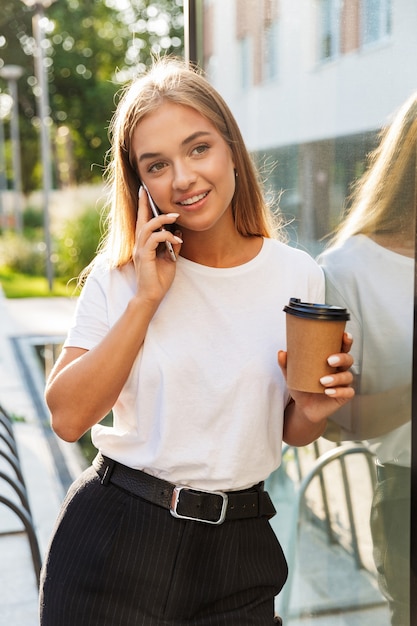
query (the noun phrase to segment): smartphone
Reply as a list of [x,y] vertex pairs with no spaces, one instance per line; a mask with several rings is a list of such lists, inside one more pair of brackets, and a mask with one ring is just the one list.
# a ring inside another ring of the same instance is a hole
[[[158,217],[161,213],[155,203],[149,191],[143,182],[142,185],[146,192],[148,197],[149,202],[152,212],[155,217]],[[177,260],[172,244],[168,241],[165,241],[165,245],[170,257],[173,261]],[[167,230],[166,228],[162,227],[161,230]]]

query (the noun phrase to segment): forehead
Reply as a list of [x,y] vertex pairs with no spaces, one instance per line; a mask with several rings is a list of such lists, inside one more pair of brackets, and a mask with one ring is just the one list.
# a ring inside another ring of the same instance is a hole
[[203,132],[218,135],[220,135],[213,123],[195,109],[188,106],[165,101],[153,111],[146,114],[136,126],[133,135],[133,144],[139,145],[145,149],[151,145],[167,143],[167,140],[180,143],[190,135],[199,132]]

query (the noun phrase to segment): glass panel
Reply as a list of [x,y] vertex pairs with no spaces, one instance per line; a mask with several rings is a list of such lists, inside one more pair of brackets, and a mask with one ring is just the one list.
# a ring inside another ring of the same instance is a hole
[[347,213],[329,247],[319,259],[326,274],[326,296],[329,303],[348,306],[351,316],[348,328],[355,340],[352,352],[355,357],[356,397],[350,404],[335,414],[329,425],[327,436],[335,442],[360,441],[373,456],[377,473],[371,503],[370,526],[374,561],[379,589],[387,600],[392,623],[399,626],[409,624],[409,594],[411,423],[414,267],[414,247],[416,192],[417,95],[407,100],[379,138],[378,146],[369,159],[365,173],[355,184]]
[[240,58],[241,66],[240,71],[241,83],[241,87],[244,91],[249,88],[252,82],[252,66],[251,61],[252,57],[251,52],[251,47],[252,49],[250,38],[247,36],[240,40]]
[[320,0],[319,15],[319,29],[320,37],[319,58],[323,60],[331,58],[338,54],[339,42],[339,0]]
[[363,40],[365,44],[376,42],[385,37],[391,33],[391,0],[364,0],[363,17],[364,24],[363,35]]
[[278,51],[279,33],[278,20],[273,22],[269,23],[265,29],[265,80],[273,80],[278,78],[278,60],[279,62]]
[[[290,245],[300,247],[318,259],[325,272],[328,303],[349,308],[351,316],[347,329],[354,337],[353,348],[356,398],[347,408],[335,414],[324,437],[304,448],[283,447],[283,464],[266,482],[279,514],[270,520],[287,557],[291,574],[275,605],[286,626],[367,626],[409,626],[409,622],[411,413],[414,280],[414,245],[416,200],[417,102],[415,77],[404,70],[417,52],[417,6],[414,0],[355,0],[344,2],[312,0],[304,4],[272,0],[257,3],[256,15],[251,0],[238,2],[239,19],[247,24],[253,41],[264,31],[264,6],[275,11],[280,26],[276,53],[280,61],[279,76],[261,84],[249,84],[246,93],[236,89],[229,77],[239,45],[234,23],[224,19],[223,0],[211,0],[211,31],[217,35],[210,43],[211,57],[205,57],[211,80],[228,102],[265,180],[266,192],[278,200],[286,219]],[[384,38],[386,45],[363,51],[364,45]],[[254,68],[259,61],[254,45],[249,63]],[[332,57],[332,63],[319,63],[322,59]],[[263,67],[263,77],[268,76],[268,66]]]

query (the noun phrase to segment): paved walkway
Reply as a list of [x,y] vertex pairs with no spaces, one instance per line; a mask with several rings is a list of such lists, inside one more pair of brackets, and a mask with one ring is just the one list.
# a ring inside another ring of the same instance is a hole
[[[59,473],[60,469],[56,462],[57,457],[66,465],[67,481],[81,472],[80,458],[72,444],[58,443],[58,439],[47,429],[47,414],[42,395],[43,378],[32,344],[50,338],[54,340],[65,336],[74,307],[74,301],[67,298],[7,300],[0,290],[0,404],[14,419],[13,428],[41,555],[43,556],[66,488]],[[1,505],[0,513],[0,626],[34,626],[38,624],[37,585],[27,536],[19,519],[8,507]],[[14,490],[6,482],[1,481],[1,494],[18,503]],[[3,456],[0,460],[0,471],[10,472],[10,467]]]

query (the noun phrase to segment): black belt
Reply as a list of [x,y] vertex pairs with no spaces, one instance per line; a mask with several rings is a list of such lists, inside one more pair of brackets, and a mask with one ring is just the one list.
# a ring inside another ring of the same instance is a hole
[[184,486],[178,486],[139,470],[133,469],[100,454],[93,461],[93,465],[104,485],[109,483],[147,501],[169,510],[174,517],[209,523],[218,525],[228,520],[262,517],[271,518],[276,512],[268,493],[264,491],[264,484],[260,483],[248,489],[240,491],[224,492],[217,491],[207,492]]

